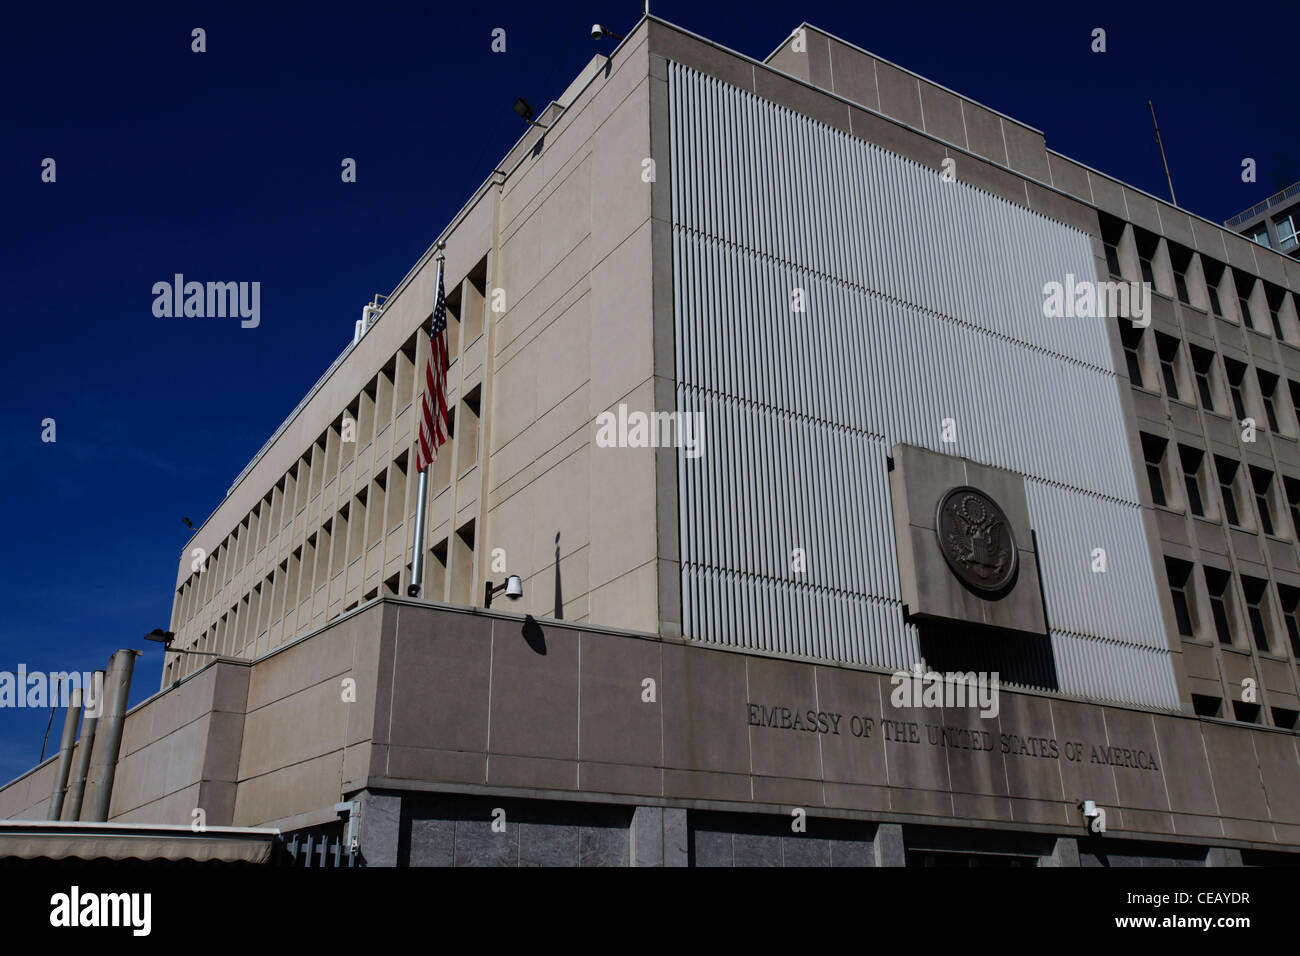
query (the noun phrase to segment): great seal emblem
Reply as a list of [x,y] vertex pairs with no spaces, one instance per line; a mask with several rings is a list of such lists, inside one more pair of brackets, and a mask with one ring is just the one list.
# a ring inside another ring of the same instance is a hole
[[967,586],[986,597],[1001,597],[1015,580],[1018,568],[1016,542],[1006,515],[990,496],[972,486],[960,486],[947,491],[938,503],[936,530],[941,551],[954,574]]

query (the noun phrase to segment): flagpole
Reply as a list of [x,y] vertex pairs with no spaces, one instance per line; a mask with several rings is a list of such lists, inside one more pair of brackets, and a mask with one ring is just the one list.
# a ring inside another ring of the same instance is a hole
[[[429,465],[419,472],[418,478],[417,497],[411,564],[411,579],[407,592],[409,597],[416,598],[421,596],[422,584],[423,560]],[[438,275],[435,290],[442,286],[445,255],[440,244],[438,256]]]

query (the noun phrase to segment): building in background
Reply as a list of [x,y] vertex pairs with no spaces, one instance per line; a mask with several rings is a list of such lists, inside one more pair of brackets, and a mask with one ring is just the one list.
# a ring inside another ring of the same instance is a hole
[[1300,258],[1300,182],[1296,183],[1273,195],[1263,202],[1227,220],[1224,225],[1244,235],[1259,244],[1295,258]]
[[[423,600],[407,599],[415,502],[414,433],[437,270],[431,248],[243,472],[180,557],[172,622],[176,647],[219,657],[168,655],[159,693],[128,714],[110,820],[185,823],[202,807],[210,824],[270,828],[343,846],[367,864],[667,864],[1032,865],[1273,862],[1300,859],[1300,755],[1297,750],[1300,571],[1300,264],[1048,150],[1042,133],[805,24],[760,63],[649,16],[608,57],[596,56],[474,193],[445,231],[451,432],[431,475]],[[998,676],[996,707],[898,699],[901,677],[923,662],[938,671]],[[51,798],[49,763],[0,790],[0,817],[38,817]],[[1091,313],[1075,288],[1150,288],[1141,321]],[[485,610],[485,587],[520,575],[524,598]],[[1071,298],[1067,314],[1049,318],[1044,300],[1054,283]]]

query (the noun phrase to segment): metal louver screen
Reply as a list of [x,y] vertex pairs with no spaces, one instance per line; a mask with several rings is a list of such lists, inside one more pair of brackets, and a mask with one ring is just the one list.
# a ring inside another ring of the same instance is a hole
[[[887,472],[888,449],[903,441],[1010,469],[1026,476],[1031,521],[1037,533],[1060,690],[1070,694],[1172,708],[1178,704],[1104,320],[1043,318],[1043,283],[1097,277],[1087,235],[962,183],[673,62],[669,77],[677,394],[678,411],[703,414],[708,451],[699,459],[679,458],[683,631],[690,638],[853,663],[903,669],[919,658],[917,630],[903,623]],[[1089,558],[1094,547],[1107,549],[1108,572],[1094,575]],[[941,441],[942,421],[954,419],[956,442]],[[791,572],[794,548],[806,554],[806,572]],[[795,311],[797,288],[806,311]]]

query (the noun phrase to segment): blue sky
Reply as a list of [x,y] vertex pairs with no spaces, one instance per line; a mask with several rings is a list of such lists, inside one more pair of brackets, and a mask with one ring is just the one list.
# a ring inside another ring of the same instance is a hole
[[[237,474],[349,340],[362,303],[391,290],[523,130],[510,105],[521,95],[541,109],[591,57],[613,45],[588,38],[592,21],[626,33],[641,7],[620,3],[363,4],[21,5],[10,10],[0,43],[2,268],[8,306],[0,362],[7,386],[0,410],[0,491],[6,504],[6,547],[0,549],[0,670],[94,670],[119,646],[143,649],[131,698],[136,704],[158,687],[162,653],[141,635],[169,621],[176,564],[189,535],[180,518],[206,519]],[[1181,206],[1220,221],[1300,178],[1299,125],[1289,40],[1244,11],[1198,15],[1185,5],[842,4],[653,0],[655,14],[751,56],[763,58],[803,19],[1046,132],[1048,146],[1162,197],[1168,194],[1146,103],[1155,100]],[[261,281],[261,325],[243,330],[237,319],[156,318],[151,287],[179,272],[195,279]],[[36,763],[49,712],[0,708],[0,782]],[[1239,164],[1248,155],[1259,162],[1258,184],[1242,183]],[[1108,53],[1089,52],[1091,30],[1107,29]],[[342,157],[357,159],[357,183],[340,182]],[[193,27],[207,30],[207,53],[190,52]],[[55,158],[57,182],[41,183],[41,161]],[[492,30],[506,29],[506,53],[490,51]],[[56,420],[57,442],[40,441],[45,418]]]

